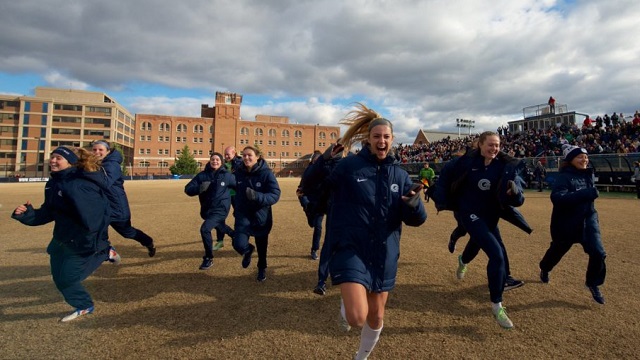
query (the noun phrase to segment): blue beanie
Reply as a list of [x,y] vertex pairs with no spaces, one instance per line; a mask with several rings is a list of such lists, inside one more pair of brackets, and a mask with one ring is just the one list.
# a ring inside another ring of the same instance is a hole
[[71,150],[65,147],[60,146],[54,150],[53,150],[51,154],[58,154],[66,159],[72,165],[78,162],[78,156]]

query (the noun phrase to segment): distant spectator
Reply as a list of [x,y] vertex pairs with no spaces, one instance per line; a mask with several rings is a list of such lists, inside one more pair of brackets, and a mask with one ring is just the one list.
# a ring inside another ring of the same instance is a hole
[[551,95],[548,101],[548,103],[549,109],[551,114],[555,114],[555,103],[556,101]]

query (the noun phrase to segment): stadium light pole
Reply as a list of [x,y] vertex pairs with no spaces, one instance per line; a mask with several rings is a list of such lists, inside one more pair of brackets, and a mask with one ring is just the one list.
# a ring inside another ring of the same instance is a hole
[[460,137],[460,128],[468,128],[468,135],[470,135],[471,129],[476,127],[475,126],[475,122],[474,120],[470,120],[457,118],[456,121],[456,125],[458,128],[458,137]]

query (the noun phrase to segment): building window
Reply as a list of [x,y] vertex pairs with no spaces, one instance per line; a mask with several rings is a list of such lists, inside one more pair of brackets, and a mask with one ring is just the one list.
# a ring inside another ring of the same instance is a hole
[[187,126],[184,124],[178,124],[177,126],[177,130],[175,131],[180,132],[187,132]]
[[158,149],[158,155],[163,155],[163,149]]
[[145,150],[141,148],[139,150],[139,154],[144,154],[145,152]]
[[197,133],[203,133],[203,126],[199,124],[195,125],[194,126],[194,132]]
[[141,130],[146,131],[150,131],[152,130],[152,126],[151,123],[147,122],[142,122],[141,126]]
[[298,130],[297,129],[294,133],[294,137],[298,138],[302,138],[302,131]]
[[326,139],[326,135],[325,132],[320,132],[319,135],[319,139]]
[[169,123],[161,123],[159,127],[159,131],[163,132],[166,131],[170,131],[170,127]]
[[143,135],[140,136],[140,141],[145,141],[146,137]]
[[276,130],[274,129],[269,129],[268,134],[269,137],[276,137]]
[[290,135],[290,134],[289,130],[286,130],[286,129],[282,131],[282,137],[289,137]]
[[255,131],[255,135],[258,136],[263,136],[263,129],[261,128],[256,128]]
[[330,134],[330,138],[333,140],[335,140],[337,138],[337,134],[335,132],[331,132]]
[[159,136],[158,139],[159,142],[164,142],[164,137],[163,136]]
[[139,163],[139,167],[149,167],[150,165],[151,164],[147,161],[140,161]]
[[249,132],[248,128],[244,127],[242,129],[241,127],[240,134],[241,135],[248,135],[249,133]]

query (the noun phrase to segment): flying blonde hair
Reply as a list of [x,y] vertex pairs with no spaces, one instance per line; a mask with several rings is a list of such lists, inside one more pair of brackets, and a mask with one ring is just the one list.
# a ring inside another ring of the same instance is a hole
[[390,128],[393,135],[393,127],[390,121],[382,117],[379,113],[363,104],[358,102],[356,105],[356,109],[349,112],[340,122],[341,124],[348,125],[349,127],[339,142],[344,146],[346,152],[353,146],[353,144],[360,142],[364,145],[368,145],[368,138],[370,130],[375,126],[380,125],[388,125]]

